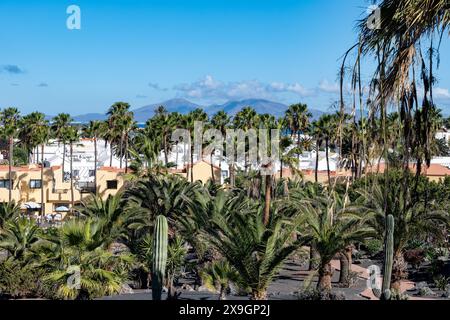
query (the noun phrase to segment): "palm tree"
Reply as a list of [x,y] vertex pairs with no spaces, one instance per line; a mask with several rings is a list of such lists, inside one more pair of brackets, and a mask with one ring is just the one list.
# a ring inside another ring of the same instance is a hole
[[17,137],[19,128],[18,126],[20,121],[20,112],[15,108],[8,108],[3,110],[0,114],[0,122],[1,128],[0,135],[6,137],[9,146],[8,159],[9,194],[9,202],[13,201],[12,200],[12,191],[13,187],[12,172],[12,167],[14,164],[14,139]]
[[100,220],[86,219],[75,219],[67,222],[61,228],[57,229],[55,234],[47,237],[48,242],[42,250],[48,254],[48,260],[41,266],[50,270],[44,280],[48,285],[54,289],[58,298],[83,300],[108,295],[117,294],[122,286],[128,280],[127,275],[133,263],[133,257],[126,253],[115,254],[104,249],[103,224]]
[[221,260],[213,263],[201,271],[201,277],[204,284],[209,290],[214,291],[219,291],[219,300],[225,300],[228,291],[231,283],[239,283],[239,275],[236,271],[232,269],[228,262]]
[[180,176],[174,175],[169,175],[165,176],[161,175],[151,175],[148,180],[142,180],[137,182],[135,186],[125,191],[124,198],[129,205],[134,206],[134,209],[138,208],[146,217],[149,216],[154,218],[159,215],[163,215],[167,217],[170,223],[174,222],[174,217],[183,215],[188,213],[196,208],[200,205],[198,201],[200,197],[201,191],[200,185],[190,183]]
[[70,150],[70,169],[71,201],[71,208],[70,210],[73,215],[75,202],[74,195],[74,187],[73,166],[73,149],[74,143],[78,143],[80,139],[79,133],[76,127],[70,126],[71,127],[67,127],[65,134],[68,144],[69,142]]
[[[259,121],[259,117],[257,113],[254,108],[249,106],[245,107],[234,116],[233,121],[234,128],[243,130],[244,132],[248,132],[248,130],[257,128],[257,126]],[[244,165],[246,173],[248,172],[248,166],[249,168],[248,159],[248,153],[246,152],[244,157],[245,161]]]
[[[363,205],[367,213],[372,216],[369,223],[376,231],[377,236],[382,240],[385,233],[385,217],[390,214],[393,215],[395,223],[394,236],[394,260],[392,274],[392,287],[398,290],[401,280],[407,276],[406,264],[404,258],[404,251],[409,241],[421,237],[432,236],[438,238],[449,224],[449,216],[447,212],[439,209],[435,202],[426,199],[413,201],[408,194],[405,195],[403,179],[401,175],[394,176],[395,170],[389,174],[389,180],[388,193],[382,179],[366,191],[362,188],[357,191],[361,196],[358,201]],[[412,181],[410,176],[408,181]]]
[[251,291],[251,298],[255,300],[263,300],[267,298],[267,288],[285,260],[304,243],[304,239],[294,241],[292,235],[302,222],[301,217],[285,218],[275,210],[272,214],[268,225],[264,225],[263,220],[264,209],[261,205],[250,200],[243,194],[239,194],[238,199],[228,198],[222,193],[213,200],[218,202],[214,213],[210,213],[211,218],[209,224],[205,226],[204,233],[210,244],[227,260],[231,267],[239,273],[243,287]]
[[308,112],[308,108],[306,104],[295,104],[290,106],[285,113],[285,117],[284,121],[288,129],[290,130],[291,136],[297,135],[297,146],[300,150],[301,146],[301,134],[305,132],[309,126],[309,118],[313,116]]
[[109,126],[111,132],[110,134],[111,136],[119,138],[118,150],[118,154],[120,161],[120,168],[122,168],[122,162],[125,155],[125,157],[127,162],[127,151],[123,148],[128,146],[128,137],[129,133],[134,126],[133,114],[130,110],[130,104],[123,102],[117,102],[110,107],[107,113]]
[[99,121],[90,121],[88,125],[83,128],[83,133],[84,137],[88,138],[93,139],[94,143],[94,179],[95,193],[97,193],[97,178],[98,156],[98,148],[97,143],[102,134],[102,123]]
[[[191,135],[191,144],[189,152],[190,156],[190,162],[186,168],[187,174],[187,178],[190,171],[190,179],[191,183],[194,182],[193,172],[194,162],[194,152],[195,144],[193,137],[195,129],[195,122],[202,122],[204,123],[208,121],[208,116],[202,108],[197,108],[187,114],[184,118],[184,124],[186,129],[190,131]],[[201,158],[197,160],[202,160]]]
[[[226,129],[227,129],[229,125],[231,120],[227,113],[223,110],[221,110],[212,116],[211,121],[211,125],[212,127],[220,132],[222,136],[222,138],[225,138],[226,134]],[[222,152],[219,163],[220,172],[222,172],[221,168],[222,168],[223,153],[223,149]],[[213,166],[212,155],[215,151],[214,149],[211,155],[211,170],[213,178],[214,180]]]
[[64,182],[65,162],[66,142],[67,144],[65,133],[66,128],[70,125],[73,120],[69,114],[65,113],[61,113],[54,117],[51,125],[51,129],[54,136],[58,141],[58,143],[63,143],[63,147],[62,170],[62,182]]
[[22,129],[22,136],[29,141],[30,145],[36,146],[38,150],[40,145],[41,151],[40,167],[41,175],[41,220],[45,213],[44,183],[44,173],[45,161],[44,156],[45,146],[48,141],[50,137],[50,129],[47,121],[44,114],[39,112],[34,112],[23,118],[26,125]]
[[100,224],[103,239],[104,247],[108,248],[110,244],[116,241],[126,239],[128,219],[130,212],[125,209],[122,200],[122,194],[120,193],[113,196],[111,195],[105,200],[98,196],[94,196],[87,201],[82,203],[82,206],[78,209],[81,215],[89,218],[98,220]]
[[318,290],[330,292],[331,288],[331,278],[332,274],[331,261],[334,257],[337,254],[353,243],[363,241],[369,237],[374,235],[373,229],[367,226],[368,217],[363,217],[355,210],[351,210],[346,207],[346,196],[342,197],[334,192],[328,197],[313,198],[304,203],[304,211],[307,217],[307,225],[317,250],[320,255],[320,261],[318,273],[319,277],[317,285]]

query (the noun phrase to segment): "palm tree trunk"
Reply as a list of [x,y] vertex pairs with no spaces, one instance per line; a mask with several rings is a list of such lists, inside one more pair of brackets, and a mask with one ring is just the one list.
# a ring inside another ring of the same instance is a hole
[[318,251],[317,250],[315,242],[312,242],[310,246],[309,269],[308,267],[309,272],[310,271],[318,270],[319,266],[320,259],[320,255]]
[[71,141],[70,146],[70,173],[71,191],[71,214],[73,214],[74,210],[74,190],[73,171],[73,144]]
[[110,143],[110,167],[112,167],[113,157],[113,145],[111,141]]
[[63,146],[63,151],[62,166],[62,183],[64,183],[64,179],[65,165],[65,154],[66,148],[66,144],[64,141]]
[[120,162],[120,168],[124,167],[123,166],[123,142],[124,138],[123,140],[123,135],[121,135],[120,142],[119,154]]
[[211,172],[212,182],[215,183],[214,165],[213,164],[213,155],[215,151],[215,149],[211,152],[210,157],[211,165],[210,163],[211,168]]
[[190,160],[190,171],[191,183],[195,182],[194,181],[193,175],[194,161],[193,147],[191,147]]
[[326,145],[326,156],[327,168],[328,184],[329,185],[331,185],[330,171],[329,158],[329,138],[327,137],[325,141]]
[[41,146],[41,221],[42,223],[45,212],[44,192],[44,151],[45,145],[44,142]]
[[97,139],[98,138],[94,137],[94,182],[95,194],[97,194],[97,168],[98,156],[97,143]]
[[219,300],[224,301],[222,300],[226,300],[226,290],[225,286],[221,285],[220,288],[219,296]]
[[315,172],[315,182],[318,183],[318,172],[319,158],[320,142],[318,139],[316,142],[316,155]]
[[271,189],[272,177],[271,175],[266,175],[265,184],[265,199],[264,214],[264,218],[263,222],[266,227],[269,223],[270,215],[271,193]]
[[350,285],[350,276],[352,261],[352,246],[347,246],[344,250],[344,251],[340,253],[340,274],[339,283],[345,287],[349,287]]
[[251,300],[267,300],[267,291],[264,289],[253,289],[251,295]]
[[332,288],[331,284],[332,270],[331,264],[332,263],[329,262],[325,263],[321,263],[319,270],[319,279],[317,285],[317,289],[322,292],[324,291],[329,292]]
[[128,173],[128,145],[129,147],[128,140],[128,132],[125,137],[125,173]]
[[280,181],[283,177],[283,161],[284,160],[280,159]]
[[178,140],[176,143],[176,169],[178,169],[178,163],[179,159],[178,150]]
[[394,255],[394,258],[392,270],[392,281],[391,279],[392,286],[391,284],[392,289],[399,290],[400,288],[401,280],[402,280],[406,279],[408,275],[407,268],[407,264],[405,261],[403,253],[400,251]]
[[167,169],[168,163],[168,151],[167,142],[167,138],[165,135],[163,138],[163,147],[164,151],[165,165]]
[[12,136],[10,137],[9,138],[9,155],[8,168],[9,186],[8,190],[9,192],[9,203],[13,202],[12,201],[12,193],[13,183],[12,178],[12,174],[13,158],[14,160],[13,153],[13,146],[14,140]]

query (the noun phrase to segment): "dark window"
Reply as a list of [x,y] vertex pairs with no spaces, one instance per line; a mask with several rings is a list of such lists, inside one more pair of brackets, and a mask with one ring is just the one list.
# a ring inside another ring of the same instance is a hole
[[0,180],[0,188],[10,189],[9,188],[9,180]]
[[42,188],[42,180],[30,180],[30,188],[33,189],[38,189]]
[[79,177],[80,171],[78,170],[74,170],[73,173],[74,178]]
[[94,177],[95,175],[95,170],[89,170],[89,177]]
[[111,189],[116,190],[118,187],[118,181],[116,180],[108,180],[107,183],[107,189]]

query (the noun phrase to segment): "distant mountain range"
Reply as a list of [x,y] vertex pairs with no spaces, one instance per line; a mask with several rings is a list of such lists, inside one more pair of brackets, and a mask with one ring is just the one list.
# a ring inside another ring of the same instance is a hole
[[[197,108],[203,108],[210,116],[219,111],[223,110],[229,114],[234,115],[244,107],[249,106],[253,107],[259,114],[267,113],[278,117],[282,116],[288,107],[287,105],[262,99],[251,99],[236,101],[230,101],[224,104],[216,104],[208,106],[201,106],[184,99],[172,99],[163,102],[144,106],[133,110],[136,121],[140,123],[143,123],[153,116],[156,108],[162,105],[170,112],[177,112],[182,114],[186,114]],[[93,120],[104,120],[108,117],[104,114],[96,113],[91,113],[75,116],[74,119],[77,122],[84,123]],[[324,112],[314,109],[310,109],[313,119],[319,118]]]

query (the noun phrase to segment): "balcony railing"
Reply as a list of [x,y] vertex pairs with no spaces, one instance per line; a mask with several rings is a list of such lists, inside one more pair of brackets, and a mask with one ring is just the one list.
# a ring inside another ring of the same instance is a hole
[[96,193],[96,190],[95,183],[91,182],[77,182],[76,184],[76,188],[82,193]]

